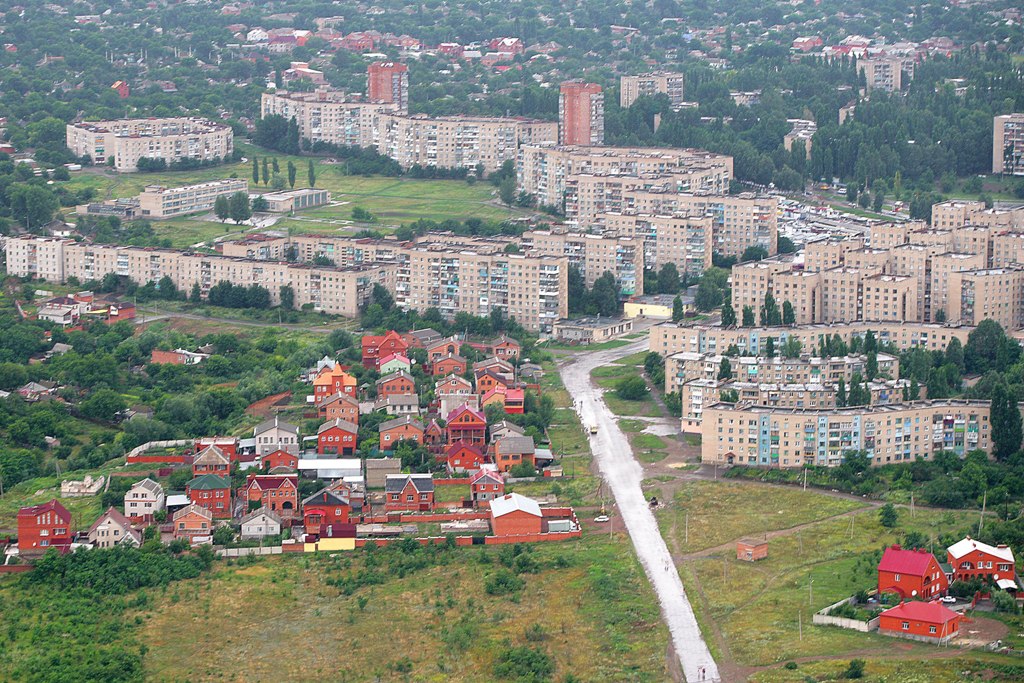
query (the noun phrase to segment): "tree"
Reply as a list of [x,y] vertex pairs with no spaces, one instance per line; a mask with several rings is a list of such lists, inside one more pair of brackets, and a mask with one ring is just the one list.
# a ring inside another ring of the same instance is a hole
[[742,327],[755,327],[755,315],[753,310],[751,306],[745,305],[742,311]]
[[637,401],[646,397],[648,390],[646,383],[640,376],[632,376],[621,380],[616,386],[616,395],[623,400]]
[[270,168],[268,160],[265,156],[262,160],[262,182],[265,187],[269,184],[270,176]]
[[760,245],[753,245],[746,248],[740,258],[740,262],[757,261],[763,260],[769,256],[769,254],[766,248]]
[[252,161],[252,178],[254,185],[258,185],[260,180],[259,165],[258,157],[254,154]]
[[229,200],[230,217],[237,225],[247,220],[251,217],[252,213],[247,193],[240,191],[232,195]]
[[761,325],[766,327],[777,326],[781,324],[782,320],[782,316],[779,310],[775,299],[771,292],[766,292],[763,305],[760,312],[760,317]]
[[795,336],[791,335],[785,341],[782,348],[782,355],[786,358],[797,358],[801,355],[802,345],[799,339]]
[[709,311],[721,305],[722,305],[723,297],[721,289],[708,278],[702,278],[698,286],[694,301],[696,308],[702,311]]
[[311,188],[315,187],[316,175],[314,164],[311,158],[308,163],[307,176],[309,185]]
[[501,202],[509,206],[513,205],[515,201],[516,182],[514,177],[507,177],[501,181],[498,189]]
[[776,354],[775,349],[775,341],[774,337],[769,336],[765,343],[765,355],[770,358],[774,358]]
[[594,283],[589,296],[591,305],[599,315],[610,317],[617,315],[620,311],[619,294],[620,289],[611,272],[605,271]]
[[297,174],[297,169],[294,163],[289,159],[287,166],[288,183],[290,188],[294,188],[296,180]]
[[214,212],[217,217],[222,223],[230,217],[230,204],[227,196],[222,194],[216,198],[214,206]]
[[945,353],[945,358],[944,363],[955,365],[962,374],[965,369],[965,359],[963,346],[958,338],[953,337],[947,346]]
[[658,285],[659,293],[668,294],[674,294],[678,292],[680,288],[680,280],[677,268],[674,263],[669,262],[664,264],[658,272]]
[[680,322],[684,317],[684,306],[680,296],[676,295],[673,300],[672,317],[672,322]]
[[296,117],[292,116],[288,122],[285,143],[283,151],[288,154],[298,155],[301,150],[300,139],[300,135]]
[[843,674],[843,678],[852,679],[859,679],[863,677],[865,665],[864,661],[859,659],[855,659],[850,661],[848,668]]
[[277,157],[272,157],[272,174],[279,174],[280,170],[279,163]]
[[1021,417],[1014,394],[1001,383],[995,386],[992,396],[990,411],[990,419],[992,430],[993,452],[997,460],[1004,461],[1008,459],[1020,449],[1022,440],[1022,424]]
[[112,422],[118,412],[124,410],[127,404],[119,393],[110,389],[99,389],[82,402],[79,407],[83,415],[91,419]]
[[281,285],[279,292],[281,307],[286,310],[294,310],[295,294],[293,287],[289,285]]
[[7,197],[12,216],[22,224],[28,232],[38,231],[52,219],[60,204],[56,195],[45,186],[16,183],[7,188]]
[[837,407],[846,407],[848,398],[846,386],[844,377],[840,377],[838,382],[836,402]]
[[719,371],[716,379],[723,380],[732,379],[733,375],[731,363],[727,357],[723,357],[720,363]]
[[796,322],[794,309],[790,301],[787,300],[783,302],[782,315],[782,323],[785,325],[795,325]]
[[887,503],[880,509],[879,516],[880,523],[883,527],[891,529],[896,527],[898,523],[898,511],[892,503]]
[[865,369],[865,373],[868,380],[873,381],[878,375],[878,365],[877,354],[874,350],[867,354]]
[[874,193],[872,200],[872,207],[875,212],[881,212],[883,208],[884,202],[884,193]]
[[192,285],[190,294],[189,299],[191,303],[201,303],[201,291],[200,284],[197,282]]
[[253,212],[267,212],[269,209],[269,202],[261,194],[251,200],[251,207]]
[[724,296],[723,301],[721,315],[722,318],[721,323],[722,327],[728,328],[736,325],[736,318],[732,303],[731,294],[731,290],[727,290]]
[[567,291],[568,305],[570,313],[580,313],[584,312],[587,304],[587,291],[584,277],[576,266],[570,265],[568,270],[567,281],[568,279]]

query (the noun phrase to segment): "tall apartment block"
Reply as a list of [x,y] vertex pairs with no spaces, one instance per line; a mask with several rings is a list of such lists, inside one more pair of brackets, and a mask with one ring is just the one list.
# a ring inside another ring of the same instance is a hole
[[[963,200],[950,200],[944,202],[933,204],[931,211],[931,223],[933,228],[947,230],[957,230],[957,236],[961,235],[959,228],[966,226],[985,227],[1015,231],[1024,229],[1024,207],[986,209],[984,202]],[[1024,144],[1018,149],[1024,155]]]
[[237,192],[248,193],[248,182],[244,179],[231,178],[171,188],[153,185],[146,186],[139,196],[139,215],[145,218],[162,219],[204,211],[208,211],[212,209],[218,197],[223,196],[229,197]]
[[582,275],[588,288],[593,286],[595,281],[606,272],[612,273],[620,287],[620,296],[627,297],[643,293],[644,241],[630,236],[620,237],[540,230],[524,232],[521,241],[523,251],[530,254],[565,257],[569,265],[575,267]]
[[398,105],[391,103],[352,101],[343,92],[321,89],[311,93],[278,91],[264,93],[261,97],[261,116],[279,115],[287,119],[295,118],[298,126],[300,137],[313,142],[323,142],[343,146],[376,147],[374,132],[378,114],[395,111]]
[[233,131],[229,126],[198,117],[126,119],[67,124],[66,129],[66,145],[78,157],[88,156],[97,166],[113,161],[113,167],[120,172],[135,172],[140,158],[162,159],[170,164],[188,159],[217,162],[233,154]]
[[601,85],[576,80],[561,83],[559,99],[559,143],[563,145],[571,145],[594,146],[604,144],[604,103]]
[[902,80],[903,60],[891,57],[861,58],[857,63],[857,69],[864,73],[867,91],[882,90],[888,92],[899,92],[902,88]]
[[620,77],[620,106],[628,109],[640,96],[653,96],[657,94],[663,94],[667,95],[673,107],[679,107],[684,101],[684,86],[685,78],[683,73],[657,72],[646,74]]
[[395,62],[372,62],[367,69],[367,96],[370,101],[396,105],[399,112],[408,113],[408,68],[406,64]]
[[993,142],[993,173],[1001,173],[1015,175],[1024,175],[1024,113],[1013,113],[994,117]]
[[594,223],[603,229],[602,234],[615,235],[643,240],[644,268],[658,270],[667,263],[675,264],[680,273],[696,280],[713,263],[713,217],[709,215],[698,216],[634,214],[612,213],[598,215]]

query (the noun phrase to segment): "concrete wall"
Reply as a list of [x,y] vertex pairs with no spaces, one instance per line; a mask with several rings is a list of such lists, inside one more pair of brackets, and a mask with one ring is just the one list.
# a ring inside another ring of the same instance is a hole
[[847,604],[852,604],[856,599],[851,596],[826,607],[813,615],[812,620],[813,624],[818,625],[830,625],[862,632],[869,632],[877,629],[880,620],[878,616],[866,622],[860,620],[838,617],[828,616],[828,612],[837,607]]
[[266,546],[262,547],[226,548],[217,550],[216,554],[221,557],[229,557],[227,558],[255,555],[259,556],[270,555],[275,555],[282,554],[282,546]]

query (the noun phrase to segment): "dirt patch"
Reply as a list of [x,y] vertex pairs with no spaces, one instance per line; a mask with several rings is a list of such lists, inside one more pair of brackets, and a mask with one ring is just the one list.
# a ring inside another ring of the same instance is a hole
[[245,412],[249,415],[260,418],[267,418],[276,412],[273,408],[287,405],[290,401],[292,394],[290,391],[269,396],[251,404],[246,408]]

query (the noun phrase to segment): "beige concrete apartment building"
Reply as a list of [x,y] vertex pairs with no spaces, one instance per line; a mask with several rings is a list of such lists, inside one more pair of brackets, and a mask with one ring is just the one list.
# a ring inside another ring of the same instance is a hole
[[523,233],[521,240],[522,248],[526,253],[567,258],[569,265],[577,268],[583,276],[588,288],[592,287],[595,281],[606,272],[611,272],[620,286],[621,295],[625,297],[643,293],[644,241],[633,237],[620,237],[609,235],[595,235],[535,230]]
[[868,274],[859,268],[843,266],[826,270],[821,273],[822,283],[821,311],[823,320],[831,322],[847,322],[863,320],[863,301],[861,283]]
[[948,252],[935,255],[931,260],[930,306],[933,313],[933,320],[938,311],[944,311],[947,315],[952,312],[949,306],[949,286],[952,274],[957,272],[977,270],[986,268],[988,262],[983,252],[979,253],[970,253]]
[[982,201],[950,200],[944,202],[933,204],[931,216],[932,227],[943,229],[955,230],[965,226],[974,226],[1010,230],[1017,230],[1024,229],[1024,207],[1000,208],[987,209]]
[[861,284],[861,313],[863,321],[900,322],[916,322],[920,320],[918,316],[919,284],[914,278],[903,276],[878,274],[864,277]]
[[845,254],[844,260],[847,267],[861,271],[866,275],[891,272],[891,257],[889,249],[865,248],[851,251]]
[[902,91],[902,79],[903,61],[897,58],[879,57],[860,59],[857,63],[857,69],[864,73],[867,91],[880,90],[892,93]]
[[775,275],[791,271],[795,255],[789,254],[767,259],[736,264],[731,271],[732,302],[737,321],[742,321],[743,309],[747,306],[754,312],[755,322],[760,322],[759,313],[764,303],[765,294],[771,291]]
[[723,353],[733,345],[743,354],[764,355],[766,339],[773,338],[777,350],[791,338],[797,339],[805,351],[818,350],[822,341],[836,336],[848,345],[855,338],[863,338],[870,330],[881,344],[891,344],[901,351],[919,346],[928,350],[945,350],[951,340],[956,337],[963,345],[975,327],[928,323],[861,322],[822,324],[791,327],[749,328],[740,327],[724,329],[718,326],[697,325],[687,326],[666,322],[650,328],[649,349],[665,357],[682,352],[711,353]]
[[112,162],[114,168],[121,172],[136,172],[139,158],[162,159],[169,164],[188,159],[216,162],[231,156],[233,152],[233,132],[229,126],[199,117],[123,119],[70,124],[66,125],[66,145],[78,157],[88,156],[96,166]]
[[993,173],[1001,173],[1015,175],[1024,175],[1024,113],[1014,113],[1003,115],[995,116],[993,123],[993,152],[992,165]]
[[226,256],[189,253],[172,250],[92,244],[52,238],[13,238],[8,241],[8,268],[11,273],[60,283],[73,276],[82,281],[98,280],[110,272],[139,283],[156,282],[168,276],[178,289],[188,292],[197,284],[204,295],[219,281],[245,286],[258,285],[268,289],[273,304],[279,303],[281,286],[292,286],[296,306],[311,305],[314,309],[333,314],[356,317],[361,306],[367,302],[375,283],[394,290],[397,268],[392,264],[369,264],[346,268],[328,268],[276,262],[262,262]]
[[1013,264],[1024,264],[1024,233],[1000,233],[992,236],[991,266],[996,268],[1009,266]]
[[315,142],[322,142],[343,146],[376,147],[375,128],[378,114],[395,111],[399,108],[399,103],[352,101],[345,93],[328,89],[320,89],[314,92],[297,92],[277,91],[264,93],[261,97],[261,117],[278,115],[288,119],[295,118],[298,126],[300,137]]
[[657,270],[667,263],[675,263],[680,273],[696,278],[712,265],[713,251],[713,231],[712,216],[674,216],[612,213],[600,214],[595,221],[603,233],[644,240],[644,267]]
[[804,261],[806,270],[821,271],[847,265],[846,258],[849,252],[864,249],[864,240],[858,236],[851,238],[827,238],[808,242],[804,248]]
[[918,401],[901,404],[825,409],[763,407],[746,404],[717,403],[703,406],[702,441],[702,462],[781,468],[799,468],[810,465],[833,467],[841,464],[847,451],[867,451],[873,466],[913,461],[919,458],[930,461],[939,451],[950,451],[962,455],[976,449],[991,453],[991,436],[988,401],[943,399]]
[[248,183],[245,179],[230,178],[171,188],[155,185],[146,186],[139,196],[139,213],[144,218],[161,219],[212,210],[217,198],[221,196],[229,197],[237,192],[248,193]]
[[963,271],[951,273],[949,279],[949,300],[947,320],[975,326],[986,318],[995,320],[1008,332],[1024,327],[1024,266]]
[[683,73],[661,72],[654,72],[645,74],[620,77],[620,106],[627,109],[641,96],[653,96],[657,94],[663,94],[667,95],[673,107],[680,107],[684,101],[684,93],[685,77]]

